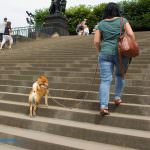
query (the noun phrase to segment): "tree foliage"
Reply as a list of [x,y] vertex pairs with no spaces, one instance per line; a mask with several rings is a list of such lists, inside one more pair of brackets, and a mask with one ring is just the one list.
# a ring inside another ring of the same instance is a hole
[[[121,5],[120,6],[122,11],[122,15],[126,17],[129,21],[134,31],[150,30],[150,0],[125,0],[117,4]],[[82,21],[83,21],[84,18],[88,19],[87,25],[89,26],[91,32],[93,28],[102,18],[103,11],[106,5],[106,3],[103,3],[95,6],[78,5],[80,6],[78,6],[72,7],[66,10],[65,14],[68,19],[68,23],[69,29],[70,34],[76,34],[75,30],[78,23]],[[37,26],[41,26],[43,24],[45,17],[49,15],[48,9],[41,9],[35,11],[35,21]]]
[[86,5],[82,5],[78,6],[72,7],[66,10],[65,14],[68,19],[69,31],[71,34],[76,34],[75,30],[77,25],[78,23],[79,25],[79,22],[83,21],[84,18],[87,18],[89,20],[90,17],[89,17],[91,13],[91,7],[85,6]]
[[33,15],[35,15],[34,19],[35,19],[36,26],[42,26],[44,22],[46,17],[50,14],[49,13],[48,7],[47,9],[43,9],[35,10],[35,14]]
[[139,31],[150,30],[150,0],[133,0],[131,1],[123,1],[121,5],[122,5],[123,9],[124,9],[123,14],[129,21],[131,25],[135,31]]

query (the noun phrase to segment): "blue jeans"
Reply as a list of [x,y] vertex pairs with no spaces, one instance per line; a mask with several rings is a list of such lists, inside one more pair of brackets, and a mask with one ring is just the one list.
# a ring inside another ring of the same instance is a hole
[[[125,82],[125,80],[121,77],[120,68],[118,57],[118,54],[114,55],[110,55],[102,54],[100,52],[99,56],[99,60],[100,76],[101,81],[100,82],[99,94],[100,102],[100,108],[104,109],[102,108],[108,109],[109,95],[110,87],[114,70],[114,67],[116,67],[116,71],[115,76],[116,74],[115,88],[115,92],[114,99],[119,100],[117,99],[121,99],[122,92],[124,88]],[[129,60],[127,57],[123,56],[122,58],[122,62],[124,66],[125,69],[127,69]]]

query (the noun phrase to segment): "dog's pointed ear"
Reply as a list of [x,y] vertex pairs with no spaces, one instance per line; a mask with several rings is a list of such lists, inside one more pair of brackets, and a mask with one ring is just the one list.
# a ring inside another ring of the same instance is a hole
[[48,79],[46,78],[45,78],[47,83],[48,83]]
[[42,79],[44,77],[41,75],[37,78]]

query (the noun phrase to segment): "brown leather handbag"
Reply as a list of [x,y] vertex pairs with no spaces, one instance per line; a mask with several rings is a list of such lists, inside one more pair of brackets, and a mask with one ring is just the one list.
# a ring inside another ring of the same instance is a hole
[[138,45],[137,42],[129,37],[126,32],[123,34],[122,35],[123,21],[124,23],[123,17],[121,17],[120,24],[120,34],[118,42],[118,53],[119,59],[120,71],[122,78],[125,78],[125,75],[127,71],[128,67],[127,66],[126,70],[122,62],[122,56],[125,56],[129,58],[130,61],[133,58],[131,57],[135,57],[139,55],[140,50]]
[[121,17],[120,26],[120,35],[118,43],[118,50],[120,51],[121,55],[123,55],[132,58],[130,57],[135,57],[139,55],[140,50],[138,45],[136,41],[127,35],[126,32],[123,34],[122,34],[123,20],[124,22],[123,17]]

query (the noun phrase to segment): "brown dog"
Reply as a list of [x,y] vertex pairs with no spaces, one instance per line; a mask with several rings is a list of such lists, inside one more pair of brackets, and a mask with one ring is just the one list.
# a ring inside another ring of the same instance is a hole
[[37,108],[40,103],[41,100],[44,95],[45,97],[45,103],[48,107],[48,93],[49,95],[48,86],[48,79],[43,75],[39,76],[39,77],[36,82],[33,83],[32,89],[29,95],[29,100],[30,114],[29,113],[30,117],[35,116],[36,116],[36,112]]

